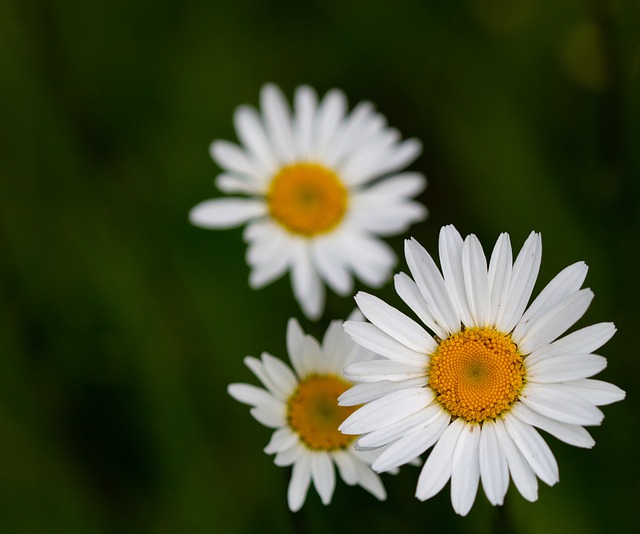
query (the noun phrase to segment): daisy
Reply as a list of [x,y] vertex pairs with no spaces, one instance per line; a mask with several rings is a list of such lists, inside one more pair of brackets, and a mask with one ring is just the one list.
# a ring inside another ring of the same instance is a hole
[[344,332],[341,321],[333,321],[328,328],[321,346],[313,337],[304,334],[297,320],[290,318],[287,330],[287,348],[293,368],[267,353],[263,353],[261,359],[248,356],[244,362],[264,385],[266,389],[247,384],[230,384],[227,391],[233,398],[252,407],[251,413],[256,420],[275,431],[264,451],[268,454],[275,454],[274,463],[279,466],[293,466],[288,491],[288,504],[291,511],[298,511],[304,503],[311,480],[325,505],[330,503],[335,485],[334,463],[345,484],[359,485],[382,501],[387,497],[379,476],[369,467],[377,454],[354,450],[354,437],[340,433],[337,426],[356,409],[338,406],[337,397],[353,385],[342,374],[343,365],[371,357],[371,353],[353,342]]
[[536,427],[576,447],[591,448],[595,442],[583,427],[601,424],[604,415],[597,407],[624,399],[625,392],[611,384],[589,378],[606,367],[606,359],[592,353],[612,337],[616,329],[611,322],[586,327],[560,338],[586,311],[594,295],[590,289],[581,289],[588,267],[581,261],[562,270],[527,308],[541,262],[541,235],[532,232],[513,264],[509,235],[500,235],[488,264],[481,246],[474,234],[463,239],[453,226],[444,227],[440,232],[439,249],[442,274],[429,254],[414,239],[406,241],[406,258],[413,279],[401,272],[395,278],[396,292],[432,333],[404,314],[375,297],[361,292],[355,298],[362,312],[372,322],[345,322],[345,330],[357,342],[385,359],[353,363],[344,370],[346,376],[360,383],[339,397],[341,406],[364,404],[339,427],[343,433],[360,435],[357,446],[369,448],[387,446],[371,466],[376,472],[402,465],[434,446],[419,476],[415,497],[423,501],[437,494],[451,478],[451,498],[454,511],[465,516],[474,502],[479,482],[492,505],[502,505],[510,479],[526,500],[537,500],[537,478],[552,486],[559,480],[557,461]]
[[345,93],[333,89],[319,103],[315,92],[308,86],[300,86],[295,93],[293,115],[278,86],[267,84],[261,90],[261,115],[250,106],[239,106],[234,117],[235,128],[243,146],[220,140],[211,143],[211,157],[225,170],[216,180],[217,187],[224,193],[238,193],[247,196],[208,200],[197,205],[190,211],[190,221],[197,226],[214,229],[229,228],[245,224],[244,238],[248,245],[246,259],[250,269],[249,284],[255,289],[263,287],[290,271],[294,295],[308,318],[317,319],[323,312],[325,296],[324,283],[340,296],[352,294],[354,275],[369,286],[378,287],[388,279],[396,261],[394,251],[377,236],[390,236],[406,231],[411,224],[424,219],[427,213],[425,206],[411,199],[425,188],[427,180],[419,173],[396,173],[414,160],[421,151],[420,143],[413,139],[401,142],[399,132],[386,126],[386,119],[367,102],[361,103],[348,115]]

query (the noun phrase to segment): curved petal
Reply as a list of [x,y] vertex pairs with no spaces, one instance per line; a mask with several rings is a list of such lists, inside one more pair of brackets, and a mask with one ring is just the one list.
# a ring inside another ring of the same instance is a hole
[[466,424],[460,417],[451,423],[446,429],[434,447],[420,473],[417,485],[416,496],[419,500],[423,501],[428,499],[437,494],[445,485],[451,477],[454,452],[459,438]]
[[491,313],[490,324],[495,326],[498,322],[498,318],[502,316],[507,301],[512,269],[512,250],[509,235],[506,233],[502,233],[497,240],[492,253],[489,265],[488,272],[491,300]]
[[491,504],[495,506],[503,504],[509,483],[509,473],[506,455],[503,450],[498,435],[495,422],[489,419],[483,422],[479,448],[479,463],[480,475],[484,491]]
[[466,293],[462,254],[464,242],[460,234],[453,225],[448,225],[441,228],[439,239],[439,254],[445,285],[451,298],[456,304],[462,323],[470,326],[474,323],[470,311]]
[[489,280],[486,259],[481,244],[475,235],[471,234],[465,239],[462,252],[462,265],[464,276],[466,298],[474,324],[466,326],[487,327],[491,317]]
[[222,198],[204,201],[200,203],[191,209],[189,216],[190,221],[193,225],[205,228],[216,229],[230,228],[242,225],[252,219],[263,216],[267,214],[267,209],[264,201],[239,198]]
[[507,334],[513,329],[522,316],[531,295],[540,268],[542,247],[540,234],[532,232],[524,244],[514,263],[509,281],[509,288],[506,297],[503,301],[504,305],[498,313],[496,320],[496,327]]
[[314,484],[323,504],[327,506],[330,502],[335,488],[335,473],[333,464],[328,453],[324,452],[315,452],[310,455],[310,464],[311,476]]
[[345,434],[361,434],[382,428],[414,413],[428,405],[433,399],[433,392],[424,388],[411,388],[395,392],[367,404],[355,411],[340,425],[339,430]]
[[460,329],[460,317],[457,309],[453,304],[447,291],[444,280],[435,263],[428,253],[414,238],[405,242],[405,253],[408,265],[410,270],[431,314],[443,330],[449,333],[457,333]]
[[424,354],[429,354],[437,350],[437,344],[434,340],[424,329],[411,319],[396,309],[392,307],[377,297],[363,292],[358,292],[355,297],[356,302],[364,315],[383,332],[412,350]]
[[466,516],[474,503],[477,492],[480,475],[479,464],[479,447],[481,432],[481,425],[469,423],[465,425],[457,441],[452,460],[451,489],[451,499],[454,510],[460,515]]
[[555,383],[568,381],[590,377],[605,369],[607,365],[607,360],[602,356],[591,354],[569,354],[540,360],[532,365],[527,365],[527,377],[529,381],[540,383]]
[[556,384],[551,385],[528,383],[520,396],[520,401],[535,411],[552,419],[569,424],[582,425],[600,425],[605,415],[589,401],[565,391]]
[[288,489],[288,504],[291,511],[294,512],[298,511],[304,503],[311,480],[310,460],[309,455],[302,455],[296,463],[294,463],[291,477]]

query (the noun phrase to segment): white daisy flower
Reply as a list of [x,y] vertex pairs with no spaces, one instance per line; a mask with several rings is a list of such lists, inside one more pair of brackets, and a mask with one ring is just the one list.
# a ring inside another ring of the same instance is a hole
[[304,334],[297,320],[290,318],[287,330],[287,347],[293,370],[280,360],[264,352],[261,359],[246,356],[245,363],[264,385],[266,389],[247,384],[230,384],[227,391],[233,398],[252,407],[251,413],[256,420],[275,431],[264,451],[268,454],[275,454],[274,463],[279,466],[293,466],[288,492],[288,506],[295,513],[304,503],[311,480],[325,506],[330,503],[335,487],[334,463],[345,484],[359,485],[382,501],[387,497],[379,476],[371,470],[370,464],[377,456],[376,452],[356,451],[354,447],[355,437],[339,433],[338,426],[356,409],[338,406],[337,397],[353,385],[342,373],[344,365],[374,356],[370,352],[353,342],[344,332],[341,321],[333,321],[327,330],[321,346],[313,337]]
[[240,106],[235,113],[234,122],[242,147],[226,141],[213,141],[210,155],[225,171],[217,177],[216,185],[224,193],[239,193],[247,196],[210,200],[200,203],[190,211],[190,220],[194,225],[214,229],[235,227],[247,223],[243,237],[248,243],[246,259],[251,269],[248,283],[257,290],[290,271],[294,295],[308,318],[317,319],[323,312],[325,296],[324,282],[341,297],[353,293],[353,275],[369,286],[377,287],[387,280],[397,261],[392,249],[377,237],[395,235],[407,230],[410,225],[427,217],[426,207],[411,199],[425,188],[427,180],[419,173],[396,173],[414,160],[421,151],[420,143],[413,139],[401,142],[399,132],[386,126],[386,119],[367,102],[361,103],[348,115],[345,93],[332,89],[320,103],[313,89],[303,85],[296,90],[292,115],[279,88],[268,83],[261,90],[261,115],[250,106]]
[[514,262],[508,234],[499,236],[488,265],[479,240],[472,234],[464,240],[452,225],[441,229],[439,247],[442,274],[429,254],[414,240],[406,241],[406,257],[413,279],[401,272],[394,278],[397,293],[432,333],[404,314],[375,297],[361,292],[356,297],[358,305],[370,322],[345,322],[345,330],[357,342],[385,359],[354,363],[345,368],[345,376],[361,383],[340,396],[340,405],[350,406],[367,403],[352,414],[339,428],[345,433],[362,435],[356,443],[363,448],[387,446],[371,467],[379,472],[404,464],[434,446],[419,476],[415,497],[423,501],[437,494],[451,478],[451,499],[455,512],[466,516],[475,501],[479,480],[490,503],[501,506],[511,478],[524,499],[537,500],[537,478],[552,486],[559,480],[557,461],[536,427],[571,445],[590,449],[595,443],[583,426],[599,425],[605,416],[597,407],[624,399],[625,392],[611,384],[589,378],[606,367],[606,359],[592,353],[612,337],[616,329],[612,323],[598,323],[557,339],[585,313],[594,295],[590,289],[580,289],[588,269],[581,261],[560,272],[527,308],[541,262],[541,235],[532,232]]

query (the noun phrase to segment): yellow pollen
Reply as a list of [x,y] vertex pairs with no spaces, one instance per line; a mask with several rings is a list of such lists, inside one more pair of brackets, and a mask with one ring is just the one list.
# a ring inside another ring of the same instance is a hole
[[525,380],[525,370],[522,358],[510,336],[488,328],[474,328],[464,330],[445,339],[431,357],[429,373],[429,386],[435,391],[440,404],[454,416],[462,418],[470,422],[481,422],[487,419],[493,419],[510,408],[517,398]]
[[334,375],[310,375],[299,383],[298,387],[289,399],[287,405],[289,426],[297,433],[304,444],[311,449],[328,451],[346,448],[357,437],[344,435],[337,430],[340,425],[359,406],[347,407],[338,406],[337,397],[349,388],[351,384]]
[[347,190],[336,174],[332,171],[320,165],[308,163],[296,163],[282,168],[273,179],[267,195],[267,200],[270,214],[277,222],[293,233],[309,237],[330,231],[338,225],[346,212],[348,199]]

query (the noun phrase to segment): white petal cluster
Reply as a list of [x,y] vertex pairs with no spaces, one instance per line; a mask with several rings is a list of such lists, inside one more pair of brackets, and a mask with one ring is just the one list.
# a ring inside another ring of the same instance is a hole
[[264,388],[238,383],[229,385],[228,392],[235,399],[252,407],[251,414],[260,423],[275,430],[264,452],[275,455],[274,463],[279,466],[292,466],[292,474],[288,490],[288,506],[294,513],[304,504],[309,487],[312,481],[324,505],[330,503],[336,483],[334,464],[346,485],[359,485],[382,501],[387,496],[379,476],[369,467],[378,454],[365,451],[356,451],[352,443],[348,448],[329,451],[309,449],[289,424],[287,418],[287,402],[294,393],[300,382],[311,375],[330,375],[343,377],[343,366],[374,356],[354,342],[344,333],[342,321],[332,321],[320,345],[314,337],[305,335],[296,319],[289,319],[287,331],[287,349],[293,369],[277,358],[264,352],[260,359],[249,356],[244,359],[245,363],[262,383]]
[[[224,171],[216,180],[217,187],[224,193],[244,195],[201,202],[190,211],[190,220],[195,225],[211,229],[228,228],[246,224],[244,238],[248,245],[246,260],[251,269],[249,280],[251,287],[261,288],[290,271],[294,295],[308,318],[317,319],[324,309],[325,285],[342,297],[352,294],[354,276],[369,286],[377,287],[388,279],[397,260],[391,248],[379,238],[403,233],[411,224],[427,217],[426,207],[412,199],[426,187],[426,179],[420,173],[398,172],[420,155],[420,143],[413,139],[401,141],[398,131],[387,126],[385,118],[367,102],[360,103],[348,114],[345,93],[333,89],[320,101],[312,88],[303,85],[296,90],[292,112],[279,88],[269,83],[261,89],[261,113],[249,106],[239,106],[233,118],[241,146],[222,140],[211,144],[211,155]],[[348,192],[347,212],[338,225],[330,231],[309,237],[290,232],[270,216],[266,197],[273,179],[282,168],[295,163],[311,163],[320,165],[336,174]]]
[[[613,323],[595,324],[560,338],[585,313],[594,295],[590,289],[581,289],[588,270],[583,261],[570,266],[558,274],[527,307],[541,265],[541,236],[532,232],[514,261],[508,234],[501,234],[488,261],[478,240],[473,234],[463,239],[452,225],[442,228],[439,243],[441,271],[426,250],[414,240],[407,240],[405,252],[412,278],[402,273],[395,276],[396,292],[427,328],[374,296],[358,293],[357,304],[370,323],[348,321],[344,329],[355,341],[383,358],[352,363],[345,370],[346,376],[359,383],[340,397],[342,406],[363,405],[340,426],[345,434],[359,434],[358,447],[386,447],[371,467],[379,472],[408,463],[433,446],[419,477],[415,496],[424,501],[437,493],[451,480],[451,501],[456,512],[466,516],[473,504],[480,481],[488,500],[494,505],[502,505],[510,480],[527,500],[537,500],[538,478],[550,486],[559,481],[558,463],[536,428],[576,447],[591,448],[595,443],[583,426],[600,425],[604,415],[598,407],[623,399],[626,393],[614,385],[590,378],[606,367],[606,359],[594,353],[616,333]],[[440,341],[467,328],[490,328],[509,335],[523,358],[526,379],[516,401],[498,417],[479,423],[453,417],[439,402],[428,381],[430,360]]]

